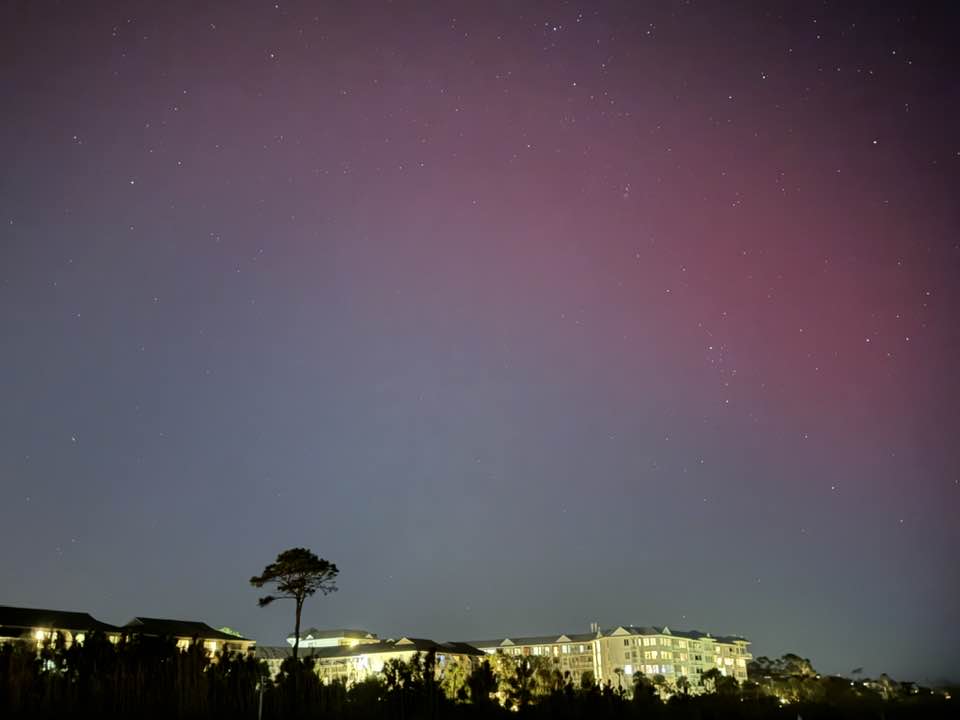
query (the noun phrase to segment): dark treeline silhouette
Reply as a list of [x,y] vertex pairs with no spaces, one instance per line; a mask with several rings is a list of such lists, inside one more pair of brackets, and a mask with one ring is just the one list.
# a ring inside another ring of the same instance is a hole
[[686,681],[669,684],[662,676],[618,675],[618,685],[597,685],[587,672],[575,683],[543,657],[494,656],[474,667],[441,663],[432,652],[414,656],[410,662],[388,661],[380,675],[348,687],[341,683],[322,684],[310,659],[286,659],[275,678],[268,679],[265,665],[252,657],[226,653],[211,660],[199,644],[182,651],[173,640],[137,637],[114,643],[95,632],[81,645],[47,644],[38,651],[33,643],[0,645],[0,718],[258,718],[302,718],[410,720],[441,718],[535,718],[569,720],[584,718],[711,720],[723,718],[828,720],[832,718],[956,718],[957,703],[947,695],[890,680],[864,681],[818,675],[807,661],[789,654],[778,660],[759,658],[750,666],[751,679],[742,684],[711,670],[703,676],[706,692],[695,695]]

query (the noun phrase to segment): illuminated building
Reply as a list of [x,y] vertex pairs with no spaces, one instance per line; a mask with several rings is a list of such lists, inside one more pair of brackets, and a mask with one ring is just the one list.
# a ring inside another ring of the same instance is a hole
[[212,657],[225,650],[244,653],[250,651],[254,645],[254,641],[236,634],[216,630],[203,622],[137,617],[121,627],[101,622],[87,613],[6,606],[0,606],[0,642],[23,641],[34,641],[39,647],[47,643],[63,643],[66,648],[74,642],[82,644],[86,636],[93,632],[101,633],[112,642],[118,642],[122,636],[141,636],[171,639],[181,649],[185,649],[195,642],[202,644],[205,651]]
[[122,632],[121,628],[97,620],[87,613],[56,610],[0,606],[0,643],[15,641],[35,641],[39,647],[44,644],[61,642],[68,648],[75,641],[82,644],[85,636],[94,631],[103,633],[108,638],[115,641]]
[[[359,644],[380,642],[378,636],[365,630],[347,629],[321,630],[314,627],[301,632],[299,648],[312,647],[323,647],[354,646]],[[287,638],[287,643],[293,647],[295,636],[292,632]]]
[[599,677],[616,685],[617,668],[622,669],[625,680],[640,671],[649,677],[661,675],[670,683],[682,676],[687,678],[693,690],[702,686],[701,675],[714,667],[723,675],[742,681],[747,679],[746,664],[753,657],[749,652],[749,640],[735,636],[717,636],[697,631],[674,631],[667,627],[649,627],[620,626],[602,633],[598,641],[598,655]]
[[589,634],[563,634],[555,636],[511,637],[469,643],[489,654],[496,653],[519,656],[538,656],[547,658],[562,673],[570,673],[569,678],[576,684],[580,683],[584,671],[590,671],[594,680],[626,689],[632,687],[632,675],[638,671],[650,678],[660,675],[671,685],[680,677],[686,677],[693,693],[702,687],[701,675],[714,667],[722,674],[742,681],[747,679],[746,665],[752,657],[749,652],[749,641],[741,637],[717,636],[697,631],[676,631],[666,627],[619,626],[604,631],[595,626]]
[[[469,672],[484,655],[483,651],[464,643],[438,642],[429,639],[403,637],[396,640],[369,640],[353,643],[346,642],[338,643],[329,642],[324,646],[312,645],[305,648],[301,645],[299,657],[313,659],[314,668],[324,682],[341,681],[349,685],[379,674],[390,660],[397,660],[407,664],[418,653],[422,656],[431,651],[435,653],[438,676],[454,665],[465,665]],[[255,650],[255,657],[266,662],[272,676],[276,676],[283,661],[292,655],[292,647],[280,647],[258,646]],[[361,639],[332,634],[344,631],[330,631],[330,637],[314,639],[330,640],[334,638],[353,641]]]
[[123,626],[122,630],[132,635],[173,639],[180,650],[188,649],[193,643],[200,643],[210,656],[226,651],[246,654],[253,648],[255,641],[238,635],[217,630],[202,622],[154,618],[136,617]]

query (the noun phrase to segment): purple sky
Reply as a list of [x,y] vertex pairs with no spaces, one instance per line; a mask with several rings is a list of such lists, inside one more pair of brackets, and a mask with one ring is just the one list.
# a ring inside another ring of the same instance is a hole
[[960,448],[960,322],[960,164],[957,11],[949,4],[666,2],[9,2],[0,17],[0,603],[85,610],[110,623],[145,614],[201,619],[276,645],[292,627],[292,607],[259,608],[247,580],[287,546],[306,546],[341,566],[340,593],[307,604],[305,623],[450,639],[587,630],[590,622],[656,624],[748,635],[757,654],[801,653],[825,671],[880,673],[926,680],[956,673],[960,616]]

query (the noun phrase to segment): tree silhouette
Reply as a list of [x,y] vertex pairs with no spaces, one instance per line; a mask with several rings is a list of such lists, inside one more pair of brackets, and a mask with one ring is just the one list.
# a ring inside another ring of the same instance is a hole
[[535,682],[533,663],[527,657],[517,659],[513,674],[507,678],[507,697],[511,707],[521,711],[529,705],[532,701]]
[[719,681],[723,676],[719,669],[714,667],[707,670],[702,674],[702,682],[706,692],[717,693]]
[[281,552],[275,561],[266,566],[262,574],[251,578],[250,583],[254,586],[260,588],[268,584],[275,584],[278,595],[267,595],[259,599],[258,603],[261,608],[279,599],[291,599],[295,601],[295,628],[292,658],[297,659],[298,655],[302,609],[305,599],[319,591],[326,595],[337,590],[335,579],[339,571],[335,564],[318,557],[310,550],[303,548],[293,548]]
[[497,679],[489,663],[485,660],[471,672],[466,681],[471,702],[480,707],[485,708],[492,704],[498,686]]

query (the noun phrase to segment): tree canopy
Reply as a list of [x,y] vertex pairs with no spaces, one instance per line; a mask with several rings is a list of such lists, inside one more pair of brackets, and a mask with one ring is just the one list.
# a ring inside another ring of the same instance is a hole
[[337,590],[335,580],[339,572],[335,564],[319,557],[307,548],[291,548],[280,553],[274,562],[267,565],[261,575],[252,577],[249,583],[258,588],[273,584],[277,593],[261,597],[258,602],[260,607],[264,607],[279,599],[291,599],[295,601],[295,621],[293,655],[295,659],[298,655],[302,607],[307,598],[319,592],[326,595]]

